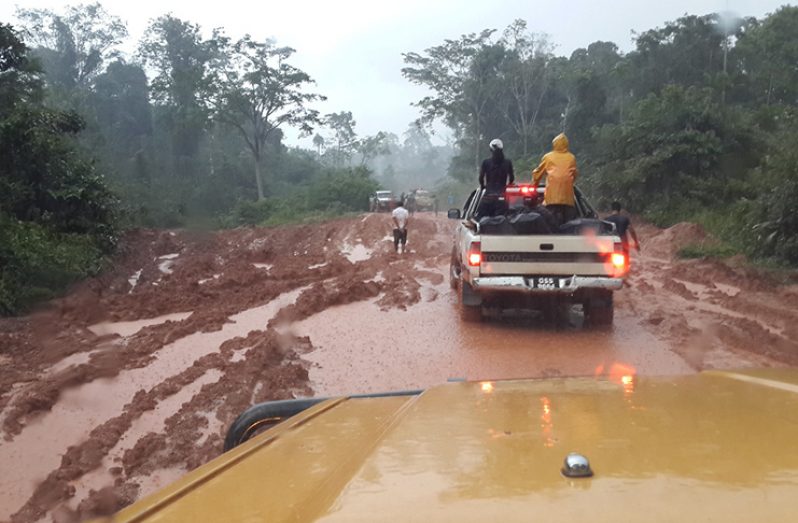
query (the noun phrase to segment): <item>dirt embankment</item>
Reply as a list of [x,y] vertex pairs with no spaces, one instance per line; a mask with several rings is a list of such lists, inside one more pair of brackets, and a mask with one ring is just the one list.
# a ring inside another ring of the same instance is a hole
[[408,255],[393,254],[388,216],[371,215],[319,224],[269,229],[253,228],[202,234],[179,231],[141,231],[130,234],[112,271],[76,287],[65,297],[30,317],[0,320],[0,467],[19,472],[0,480],[0,520],[28,522],[51,516],[63,521],[113,512],[219,454],[226,428],[239,412],[255,402],[311,395],[431,386],[449,377],[490,378],[584,374],[620,361],[644,373],[690,372],[705,368],[798,363],[798,287],[780,286],[745,266],[709,260],[675,260],[672,255],[682,245],[703,240],[703,232],[686,223],[664,231],[642,225],[643,255],[636,258],[628,288],[617,294],[616,330],[607,333],[584,330],[577,323],[561,331],[532,320],[500,320],[476,327],[459,323],[456,297],[443,279],[448,267],[452,222],[426,214],[411,221]]

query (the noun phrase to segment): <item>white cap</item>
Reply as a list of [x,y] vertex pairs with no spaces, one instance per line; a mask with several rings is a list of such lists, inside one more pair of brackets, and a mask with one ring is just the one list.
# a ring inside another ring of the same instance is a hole
[[501,140],[499,139],[493,139],[490,143],[489,145],[491,150],[502,150],[503,148],[503,144]]

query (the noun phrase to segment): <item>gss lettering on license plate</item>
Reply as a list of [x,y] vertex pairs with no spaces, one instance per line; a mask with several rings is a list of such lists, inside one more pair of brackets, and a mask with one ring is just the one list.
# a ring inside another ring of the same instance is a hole
[[533,283],[535,288],[544,289],[555,289],[559,287],[559,282],[558,278],[548,277],[533,278]]

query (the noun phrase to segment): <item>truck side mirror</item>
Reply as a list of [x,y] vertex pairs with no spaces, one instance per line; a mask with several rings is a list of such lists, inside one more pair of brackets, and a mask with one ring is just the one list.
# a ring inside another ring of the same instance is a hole
[[461,219],[460,209],[456,208],[453,208],[448,210],[447,215],[448,218],[457,220]]

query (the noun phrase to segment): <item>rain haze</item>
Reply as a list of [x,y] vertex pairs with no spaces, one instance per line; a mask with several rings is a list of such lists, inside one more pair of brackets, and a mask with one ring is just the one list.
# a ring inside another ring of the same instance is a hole
[[[254,3],[238,0],[204,3],[175,0],[128,2],[120,0],[104,0],[102,4],[108,12],[122,18],[127,24],[130,35],[123,49],[132,54],[150,19],[166,13],[200,24],[206,32],[221,26],[230,36],[237,37],[247,33],[258,39],[269,38],[297,49],[291,62],[309,73],[317,83],[317,90],[329,99],[318,107],[322,112],[351,111],[356,119],[358,134],[373,134],[382,130],[401,134],[419,114],[411,104],[425,94],[425,89],[411,84],[401,76],[402,53],[422,50],[440,43],[445,39],[488,28],[501,30],[517,18],[526,19],[532,32],[548,34],[555,47],[555,54],[568,56],[574,50],[599,40],[615,42],[623,52],[633,49],[633,33],[660,26],[687,13],[699,15],[729,11],[742,16],[763,16],[786,3],[778,0],[686,0],[663,2],[573,0],[567,3],[520,0],[501,0],[471,3],[468,7],[454,0],[411,0],[375,3],[367,0],[342,0],[334,2],[311,0]],[[0,10],[2,20],[13,20],[15,7],[60,9],[69,3],[46,1],[30,1],[23,3],[4,3]],[[297,141],[296,134],[288,130],[289,141]],[[309,138],[299,143],[311,146]]]
[[[424,521],[511,520],[543,511],[555,521],[590,509],[591,521],[794,521],[798,475],[798,423],[784,414],[798,383],[798,0],[591,0],[393,1],[1,0],[0,5],[0,471],[0,522],[155,521],[403,521],[410,505]],[[591,471],[572,451],[589,453],[598,479],[574,478]]]

